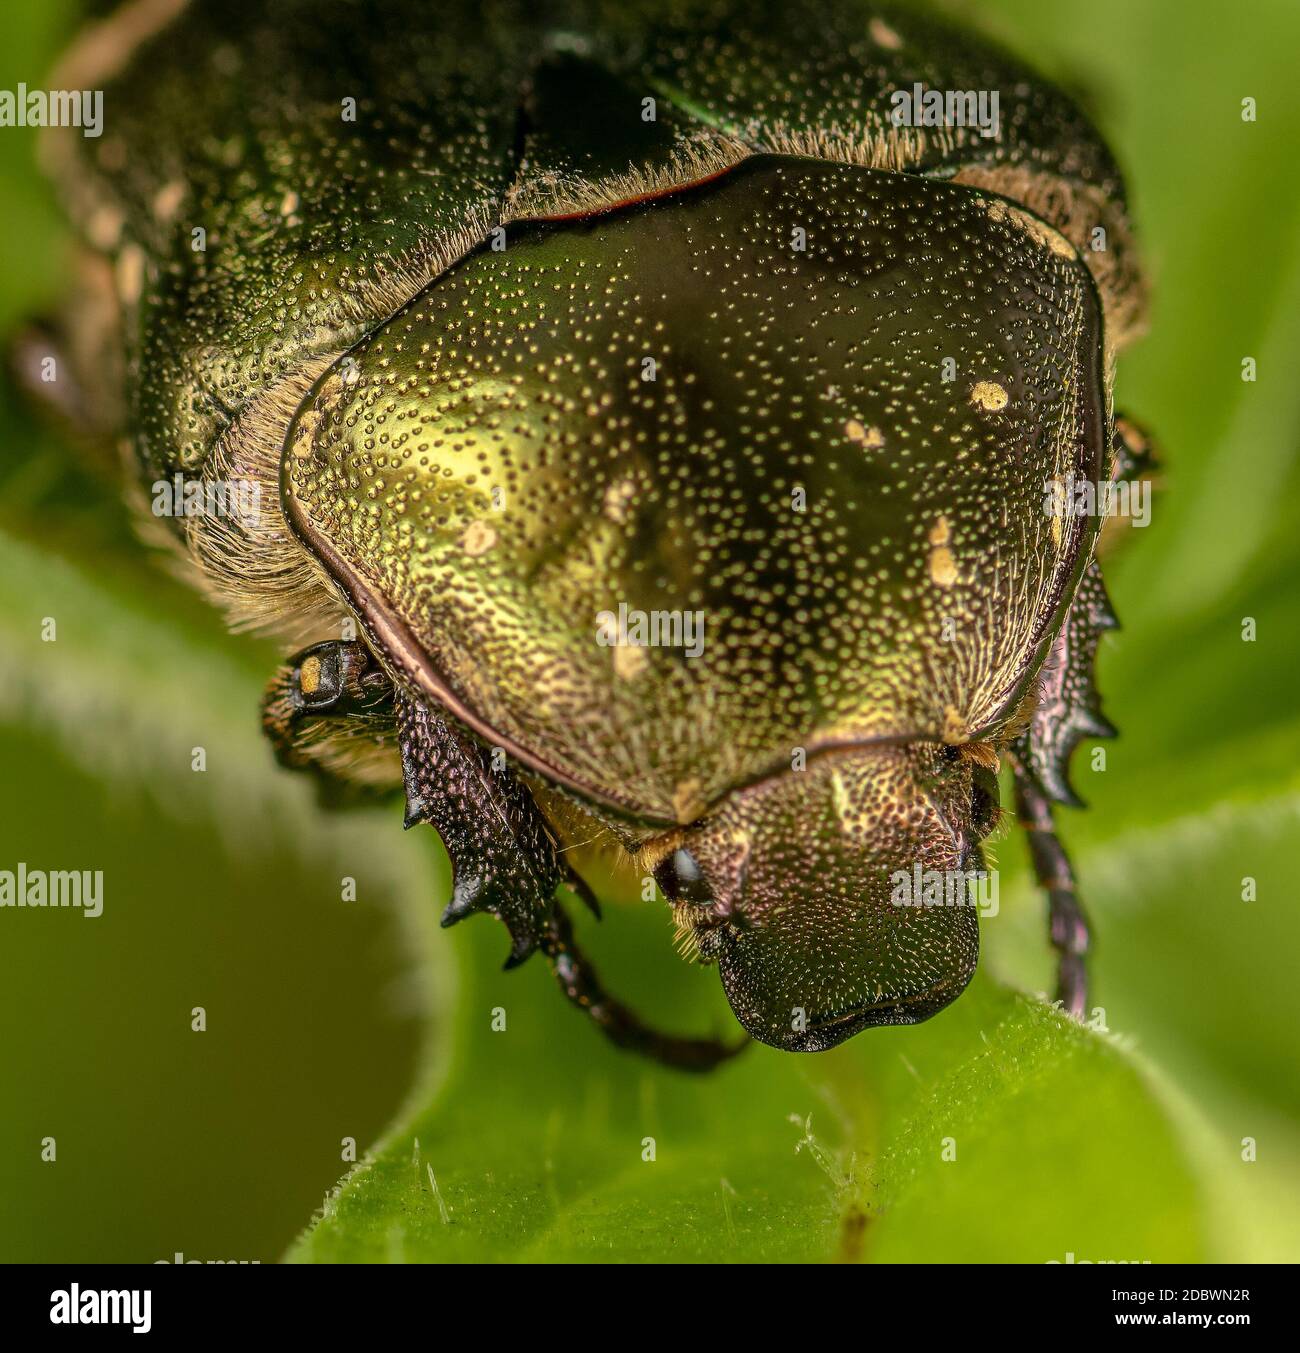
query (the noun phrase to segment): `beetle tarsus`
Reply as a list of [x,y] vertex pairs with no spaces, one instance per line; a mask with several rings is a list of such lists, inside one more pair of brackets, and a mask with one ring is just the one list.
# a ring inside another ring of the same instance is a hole
[[646,1025],[628,1008],[605,992],[596,973],[575,942],[571,922],[561,907],[556,904],[541,947],[566,998],[590,1017],[606,1037],[618,1047],[635,1052],[675,1069],[693,1072],[709,1072],[748,1046],[747,1039],[728,1044],[716,1039],[680,1037],[661,1033]]
[[1071,1017],[1082,1021],[1086,1011],[1088,995],[1086,956],[1090,942],[1089,926],[1079,899],[1073,869],[1056,830],[1050,802],[1021,762],[1013,761],[1017,816],[1025,832],[1037,882],[1047,892],[1050,942],[1058,955],[1058,982],[1056,999]]
[[595,893],[582,877],[572,871],[568,876],[567,881],[570,887],[597,920],[602,919],[603,913],[598,899]]

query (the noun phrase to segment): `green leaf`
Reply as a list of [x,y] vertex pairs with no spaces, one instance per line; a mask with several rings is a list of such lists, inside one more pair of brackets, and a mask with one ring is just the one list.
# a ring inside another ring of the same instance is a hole
[[[982,975],[951,1010],[918,1029],[876,1031],[830,1053],[800,1058],[756,1046],[710,1078],[663,1071],[611,1049],[559,1000],[538,960],[520,974],[497,973],[502,937],[482,923],[454,938],[464,962],[455,1036],[429,1104],[410,1115],[338,1189],[290,1257],[307,1261],[589,1260],[806,1261],[823,1259],[1063,1261],[1068,1253],[1095,1258],[1170,1260],[1203,1258],[1197,1191],[1176,1134],[1150,1085],[1111,1039],[1072,1025],[1051,1007],[1001,988]],[[667,948],[666,920],[656,907],[647,915],[618,912],[587,936],[592,947],[609,938],[615,970]],[[655,997],[642,982],[641,1003],[677,1026],[707,1028],[716,976],[683,968],[689,978]],[[1097,1206],[1102,1197],[1124,1198],[1122,1211]]]
[[[0,1231],[0,1260],[11,1262],[156,1262],[182,1252],[195,1259],[274,1260],[341,1168],[342,1138],[373,1141],[407,1088],[419,1038],[411,995],[441,983],[441,951],[420,944],[425,960],[399,993],[392,988],[413,947],[383,904],[396,894],[423,895],[432,863],[401,834],[397,814],[322,814],[306,784],[277,770],[258,728],[258,699],[267,671],[265,650],[231,639],[201,604],[133,551],[134,565],[98,553],[105,535],[93,536],[90,568],[52,552],[35,515],[31,540],[0,534],[0,869],[86,869],[102,875],[102,915],[9,908],[0,911],[0,1023],[5,1029],[5,1111],[0,1117],[6,1224]],[[340,879],[356,879],[356,902],[341,900]],[[44,1139],[57,1142],[57,1161],[40,1159]],[[190,1027],[196,1005],[207,1013],[203,1033]],[[207,752],[204,772],[192,768],[196,745]]]

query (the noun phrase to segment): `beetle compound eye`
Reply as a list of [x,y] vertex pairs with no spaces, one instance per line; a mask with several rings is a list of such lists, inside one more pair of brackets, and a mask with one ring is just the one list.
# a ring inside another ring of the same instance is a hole
[[669,900],[676,903],[690,903],[703,906],[711,905],[714,900],[697,862],[686,848],[678,848],[655,868],[654,875],[659,886]]
[[329,707],[338,700],[342,691],[343,674],[337,652],[333,645],[324,645],[303,656],[299,666],[297,678],[297,693],[303,705],[310,708]]

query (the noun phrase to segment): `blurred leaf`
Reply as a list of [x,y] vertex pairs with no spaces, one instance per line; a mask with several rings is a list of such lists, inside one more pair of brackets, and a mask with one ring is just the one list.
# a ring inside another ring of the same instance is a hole
[[[411,1071],[428,987],[440,985],[439,951],[410,971],[403,956],[415,947],[382,904],[400,892],[417,897],[430,887],[427,862],[400,837],[398,813],[333,818],[318,811],[305,784],[276,769],[258,728],[258,697],[267,672],[260,648],[231,640],[197,602],[138,557],[135,569],[87,569],[36,544],[40,518],[26,541],[0,531],[0,834],[0,869],[88,869],[102,874],[102,915],[6,908],[0,914],[0,1023],[11,1033],[0,1046],[0,1193],[6,1202],[0,1261],[155,1262],[180,1252],[197,1259],[272,1260],[341,1169],[343,1138],[371,1141],[397,1104]],[[356,902],[341,901],[340,878],[356,879]],[[195,1005],[207,1012],[205,1032],[190,1029]],[[203,774],[191,766],[196,745],[207,751]],[[46,1137],[57,1143],[57,1160],[41,1160]]]

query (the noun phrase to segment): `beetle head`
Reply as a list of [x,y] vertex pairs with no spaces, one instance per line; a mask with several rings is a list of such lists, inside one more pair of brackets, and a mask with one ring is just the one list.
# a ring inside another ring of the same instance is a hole
[[806,766],[732,794],[714,812],[688,831],[674,834],[655,871],[683,930],[705,961],[717,961],[726,993],[738,1020],[755,1039],[786,1050],[820,1052],[871,1026],[920,1022],[956,999],[974,973],[978,950],[977,918],[964,881],[981,866],[978,843],[996,815],[996,785],[988,768],[942,744],[880,744],[822,755]]

